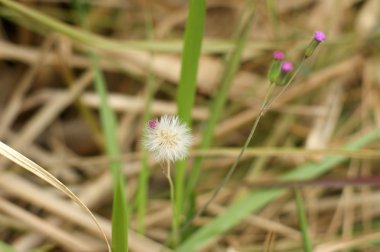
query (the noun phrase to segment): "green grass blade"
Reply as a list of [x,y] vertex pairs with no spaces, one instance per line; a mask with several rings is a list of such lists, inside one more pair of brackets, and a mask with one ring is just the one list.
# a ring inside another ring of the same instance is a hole
[[[149,167],[147,151],[144,149],[142,150],[143,154],[141,160],[141,170],[139,174],[138,182],[138,186],[136,199],[137,211],[137,228],[140,233],[143,234],[145,233],[145,218],[147,210],[148,194],[149,187],[150,167]],[[144,111],[143,118],[144,126],[146,124],[151,116],[151,109],[154,95],[155,91],[155,80],[151,65],[149,65],[146,81],[146,103]],[[153,23],[152,16],[150,10],[145,12],[145,24],[146,35],[149,41],[151,40],[154,32],[153,27]]]
[[115,158],[121,155],[118,145],[116,134],[116,118],[109,106],[107,96],[108,98],[105,81],[95,56],[93,56],[93,67],[95,71],[95,89],[101,100],[100,112],[102,127],[104,131],[106,146],[106,150],[112,161],[110,165],[113,178],[113,192],[112,221],[112,251],[124,252],[128,251],[128,210],[126,201],[125,184],[125,180],[122,171],[122,163]]
[[[184,42],[179,86],[177,92],[177,99],[178,115],[181,120],[191,126],[191,112],[193,107],[196,88],[197,78],[199,59],[201,52],[205,15],[206,8],[205,4],[205,0],[191,0],[189,3],[189,12],[186,26]],[[185,168],[185,161],[177,162],[175,173],[175,189],[176,209],[174,218],[178,225],[180,222],[180,213],[183,213]]]
[[[89,46],[115,52],[121,52],[131,50],[138,50],[154,52],[179,53],[183,51],[183,45],[182,41],[176,39],[172,40],[152,40],[148,41],[144,40],[135,40],[121,41],[110,38],[106,38],[88,31],[67,25],[67,24],[27,6],[10,0],[0,0],[5,8],[0,8],[0,15],[31,30],[41,34],[46,34],[46,28],[69,37],[72,41],[82,43]],[[228,53],[234,48],[235,44],[229,40],[211,39],[207,39],[202,46],[202,52],[211,54],[218,53]],[[267,42],[258,42],[254,45],[250,45],[250,49],[254,51],[261,51],[275,48],[275,44]],[[20,18],[16,19],[18,13],[27,18],[28,19]]]
[[42,13],[26,6],[18,3],[14,1],[6,0],[0,0],[0,2],[9,8],[18,12],[42,24],[55,31],[59,32],[68,36],[78,41],[85,43],[91,43],[91,40],[99,42],[102,42],[101,45],[108,44],[107,40],[89,32],[72,27],[49,16]]
[[191,0],[190,2],[188,19],[187,19],[184,42],[179,86],[177,92],[177,98],[178,114],[182,121],[188,124],[191,124],[191,111],[193,106],[196,88],[198,67],[201,50],[204,26],[205,12],[205,0]]
[[[253,192],[229,208],[221,215],[216,218],[205,226],[201,228],[197,231],[185,241],[182,244],[177,250],[179,252],[187,252],[198,251],[209,242],[221,235],[228,230],[236,225],[251,213],[260,209],[267,204],[285,194],[288,191],[284,189],[269,189],[267,190],[261,190]],[[330,170],[335,166],[349,159],[345,157],[337,157],[329,156],[319,163],[309,163],[302,165],[280,177],[280,180],[303,180],[315,178]],[[356,150],[378,139],[380,134],[380,129],[376,129],[357,140],[345,146],[344,149],[351,150]]]
[[[121,155],[119,148],[116,134],[117,130],[116,123],[116,118],[108,103],[108,95],[106,87],[106,83],[101,69],[98,62],[98,59],[95,54],[88,55],[92,62],[92,67],[95,74],[94,79],[95,88],[101,100],[100,111],[102,126],[104,133],[107,154],[111,157],[111,162],[110,166],[113,179],[113,195],[112,218],[112,251],[128,252],[128,208],[126,203],[125,180],[122,171],[122,164],[120,161],[116,161],[113,157],[117,157]],[[84,29],[89,29],[87,18],[87,14],[83,3],[79,0],[72,0],[72,3],[77,12],[78,19],[81,25]]]
[[305,210],[304,205],[300,191],[298,188],[295,188],[296,202],[297,214],[299,225],[300,225],[303,242],[303,247],[305,252],[312,252],[312,243],[309,237],[308,230],[308,225]]
[[[150,171],[150,167],[148,161],[148,154],[146,150],[142,150],[143,154],[141,160],[141,169],[138,180],[138,186],[136,199],[138,231],[142,234],[145,232],[145,220],[147,204],[148,196]],[[147,101],[143,117],[144,126],[149,119],[151,115],[151,107],[153,99],[155,79],[151,71],[149,71],[147,79]]]
[[[62,34],[70,38],[74,41],[78,42],[97,48],[114,51],[141,50],[159,52],[179,52],[182,50],[181,43],[176,41],[174,42],[150,41],[130,41],[126,42],[103,37],[82,29],[79,29],[66,24],[54,18],[44,14],[32,8],[31,8],[12,0],[0,0],[3,5],[12,10],[17,12],[39,24],[42,24],[43,26]],[[208,52],[224,52],[230,50],[231,45],[227,42],[214,41],[216,42],[211,42],[207,49]],[[200,20],[195,20],[197,24],[204,23],[204,13],[202,17],[201,12],[197,12],[197,18]],[[202,8],[205,4],[205,0],[192,0],[197,3],[196,9]],[[203,32],[203,26],[197,26],[195,33]],[[28,28],[35,29],[39,28],[35,25]],[[29,25],[29,23],[24,24]]]
[[150,173],[148,161],[148,157],[146,151],[144,151],[142,156],[141,163],[141,170],[139,174],[138,181],[138,186],[136,198],[136,204],[137,226],[137,231],[142,234],[146,233],[145,232],[145,220],[147,204],[148,190],[148,184]]
[[[220,118],[224,108],[232,82],[235,76],[241,61],[241,56],[247,42],[253,18],[253,8],[249,8],[247,12],[248,19],[244,17],[241,23],[240,31],[237,35],[235,47],[229,57],[225,66],[225,70],[222,75],[220,86],[212,104],[210,115],[208,119],[206,128],[202,135],[202,141],[198,149],[207,149],[211,144],[215,128]],[[186,200],[192,194],[199,177],[203,160],[203,158],[196,158],[189,177],[189,182],[186,193]]]
[[[113,176],[114,189],[113,195],[112,218],[112,251],[128,252],[128,211],[126,201],[125,186],[125,182],[124,178],[120,172],[114,171]],[[113,164],[111,168],[115,170],[119,168],[119,165]],[[116,178],[114,177],[119,176]]]
[[272,28],[274,31],[275,37],[279,36],[278,35],[278,28],[280,27],[278,23],[279,23],[277,9],[277,1],[273,0],[266,0],[266,3],[268,11],[268,16],[269,16]]

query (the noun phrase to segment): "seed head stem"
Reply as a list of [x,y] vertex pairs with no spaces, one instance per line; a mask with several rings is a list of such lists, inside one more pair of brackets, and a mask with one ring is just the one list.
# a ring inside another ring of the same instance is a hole
[[178,230],[178,224],[179,222],[177,220],[179,216],[178,215],[176,211],[175,197],[174,194],[174,185],[171,176],[170,166],[170,162],[168,159],[166,162],[166,173],[165,175],[169,183],[170,189],[170,196],[172,211],[172,235],[171,233],[172,240],[171,238],[174,248],[178,243],[179,242],[178,235],[179,235]]

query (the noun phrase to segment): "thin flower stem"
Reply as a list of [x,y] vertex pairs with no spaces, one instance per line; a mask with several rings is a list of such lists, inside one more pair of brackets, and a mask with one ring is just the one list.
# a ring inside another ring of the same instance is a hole
[[266,92],[264,100],[262,104],[258,115],[252,127],[249,135],[245,142],[245,143],[238,156],[231,167],[221,183],[214,191],[210,198],[200,210],[182,226],[181,230],[182,232],[191,224],[193,220],[201,215],[208,207],[228,181],[236,169],[238,164],[252,139],[257,127],[259,122],[261,118],[265,113],[268,108],[284,93],[293,81],[295,77],[298,73],[302,66],[305,61],[305,58],[303,58],[296,70],[295,69],[294,73],[281,91],[270,101],[269,100],[270,95],[275,85],[272,81],[270,84]]
[[172,241],[174,248],[178,243],[178,232],[179,220],[178,215],[176,209],[176,204],[174,194],[174,185],[171,177],[170,166],[170,161],[167,161],[166,166],[167,166],[166,175],[167,178],[170,186],[170,195],[172,210],[172,216],[173,214],[172,221]]
[[261,118],[264,114],[270,95],[272,92],[274,85],[275,87],[274,83],[270,83],[270,84],[266,92],[264,100],[260,108],[260,110],[258,115],[252,127],[249,135],[245,142],[245,143],[238,156],[231,167],[221,183],[214,191],[210,198],[200,210],[181,228],[181,231],[185,230],[191,223],[194,219],[200,216],[208,207],[215,198],[220,191],[225,185],[228,181],[236,169],[238,164],[240,161],[252,138],[256,129]]

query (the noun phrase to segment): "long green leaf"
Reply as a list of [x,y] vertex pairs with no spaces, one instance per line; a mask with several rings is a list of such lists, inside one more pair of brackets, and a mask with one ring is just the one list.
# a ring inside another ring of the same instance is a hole
[[[241,27],[239,27],[239,31],[236,35],[236,43],[234,48],[225,65],[225,69],[221,77],[221,82],[211,108],[210,116],[208,119],[206,128],[202,135],[202,140],[199,149],[206,149],[210,147],[216,126],[221,117],[228,95],[232,82],[235,76],[241,61],[241,56],[247,42],[248,36],[251,30],[251,26],[254,12],[253,8],[248,8],[245,16],[244,14],[241,23]],[[200,173],[203,160],[203,158],[196,158],[190,174],[189,182],[186,193],[186,200],[192,194]]]
[[[138,186],[136,198],[137,223],[138,227],[138,231],[143,235],[145,231],[145,218],[147,210],[148,194],[149,185],[150,167],[149,167],[147,151],[143,149],[143,154],[141,160],[141,168],[138,180]],[[151,65],[149,65],[146,80],[146,102],[144,111],[143,116],[143,121],[145,125],[151,116],[151,109],[155,91],[155,82],[154,73],[152,72]],[[146,35],[149,41],[151,40],[154,32],[152,16],[150,10],[145,11],[145,25]],[[153,54],[150,55],[153,56]]]
[[[108,103],[108,95],[105,80],[101,69],[98,62],[98,59],[95,54],[90,54],[89,56],[92,62],[92,67],[95,74],[94,79],[95,88],[101,100],[100,109],[100,114],[106,145],[106,152],[113,160],[110,165],[110,167],[113,179],[113,195],[112,218],[112,251],[128,252],[128,208],[126,203],[125,180],[122,171],[122,164],[120,161],[116,161],[111,157],[116,157],[120,155],[120,152],[116,134],[117,130],[116,123],[116,118]],[[72,0],[72,3],[76,9],[80,24],[85,30],[89,29],[89,25],[87,19],[87,14],[83,3],[79,0]]]
[[116,135],[116,119],[114,113],[110,108],[108,103],[106,86],[104,78],[95,55],[93,58],[93,67],[95,71],[95,88],[101,100],[100,112],[102,125],[104,132],[107,153],[112,160],[110,165],[113,178],[113,195],[112,218],[112,250],[116,252],[128,252],[128,210],[126,201],[125,184],[125,180],[122,171],[122,163],[115,158],[120,156],[120,152]]
[[[209,242],[221,235],[236,225],[250,214],[253,212],[257,211],[272,201],[284,195],[287,191],[286,189],[270,189],[268,190],[261,190],[253,192],[229,208],[221,215],[216,218],[205,226],[201,228],[186,240],[177,250],[179,252],[187,252],[198,251]],[[330,170],[335,166],[349,159],[345,157],[334,157],[330,156],[325,158],[321,163],[309,163],[302,165],[280,177],[280,180],[303,180],[315,178]],[[348,150],[357,150],[379,138],[380,134],[380,129],[376,129],[359,139],[343,147]]]
[[[178,115],[181,120],[191,126],[191,112],[193,107],[196,89],[197,78],[199,59],[201,52],[205,15],[206,8],[205,4],[205,0],[191,0],[189,4],[189,12],[186,26],[183,51],[179,86],[177,92],[177,99]],[[176,168],[175,181],[175,188],[176,210],[174,216],[178,225],[180,221],[180,213],[183,213],[185,168],[185,161],[177,162]]]
[[199,60],[201,50],[204,26],[205,12],[205,0],[190,0],[189,13],[186,25],[185,35],[182,58],[180,80],[177,95],[178,114],[182,121],[188,124],[191,124],[191,111],[193,106],[196,88],[197,76]]

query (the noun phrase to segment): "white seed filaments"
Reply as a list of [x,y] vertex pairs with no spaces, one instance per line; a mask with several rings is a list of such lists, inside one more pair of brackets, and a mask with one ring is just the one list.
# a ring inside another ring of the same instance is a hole
[[175,161],[184,159],[188,154],[188,150],[191,144],[192,138],[190,133],[190,129],[184,124],[180,122],[178,116],[171,116],[165,115],[158,119],[153,119],[149,121],[147,126],[145,130],[144,143],[145,148],[151,153],[152,153],[156,160],[161,162],[164,161],[175,162]]

